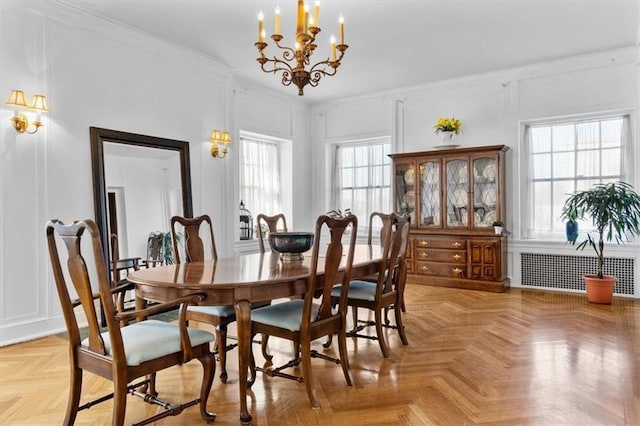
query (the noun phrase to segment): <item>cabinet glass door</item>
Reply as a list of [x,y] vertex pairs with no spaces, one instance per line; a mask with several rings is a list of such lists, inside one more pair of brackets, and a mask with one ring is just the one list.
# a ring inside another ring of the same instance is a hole
[[395,207],[395,211],[399,213],[409,213],[411,216],[411,226],[416,226],[416,219],[415,215],[416,205],[416,179],[415,166],[413,162],[409,163],[402,163],[396,164],[395,172],[396,180],[395,178],[396,185],[395,192],[396,196]]
[[473,198],[474,202],[473,223],[473,227],[491,227],[494,221],[499,220],[497,216],[497,208],[498,190],[497,183],[498,175],[496,158],[485,158],[477,158],[473,160]]
[[445,190],[446,208],[446,216],[445,218],[447,227],[468,227],[470,211],[469,204],[469,173],[467,160],[453,159],[445,161],[446,186]]
[[419,163],[420,179],[420,221],[419,226],[424,227],[442,228],[441,209],[441,181],[440,177],[441,173],[441,164],[439,159],[434,161],[426,161]]

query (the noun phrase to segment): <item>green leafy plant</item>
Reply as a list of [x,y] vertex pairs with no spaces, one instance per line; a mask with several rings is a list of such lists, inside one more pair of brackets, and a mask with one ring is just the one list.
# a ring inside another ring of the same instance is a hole
[[439,117],[434,127],[436,134],[438,134],[441,132],[449,131],[454,133],[458,135],[461,131],[462,124],[460,120],[455,118],[447,118]]
[[[640,196],[636,193],[631,185],[625,182],[613,182],[605,184],[597,184],[586,190],[574,192],[565,202],[561,214],[561,220],[592,220],[594,227],[595,238],[588,231],[585,239],[575,249],[583,250],[587,246],[591,246],[594,250],[598,259],[598,278],[603,278],[604,248],[604,242],[615,240],[617,244],[625,243],[624,234],[631,236],[640,235]],[[577,232],[568,242],[575,244],[577,240]]]
[[501,221],[494,221],[492,225],[492,226],[496,227],[494,226],[503,227],[504,225],[505,224]]

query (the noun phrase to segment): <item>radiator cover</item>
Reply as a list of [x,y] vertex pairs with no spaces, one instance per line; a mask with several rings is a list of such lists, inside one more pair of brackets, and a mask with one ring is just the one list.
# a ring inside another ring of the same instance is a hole
[[[582,275],[586,273],[595,273],[597,269],[597,258],[581,256],[531,253],[521,253],[521,282],[524,287],[585,291]],[[614,290],[614,294],[635,296],[634,267],[635,258],[605,258],[603,270],[606,275],[615,275],[617,279]]]

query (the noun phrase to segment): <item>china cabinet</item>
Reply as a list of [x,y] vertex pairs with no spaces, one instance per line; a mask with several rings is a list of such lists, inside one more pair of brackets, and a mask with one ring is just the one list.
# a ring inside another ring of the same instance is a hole
[[495,221],[506,222],[505,154],[509,147],[504,145],[496,145],[468,148],[446,149],[419,152],[390,154],[393,161],[393,198],[396,212],[411,214],[410,243],[408,247],[408,282],[422,284],[467,288],[500,292],[509,287],[506,266],[507,233],[496,234],[493,225]]

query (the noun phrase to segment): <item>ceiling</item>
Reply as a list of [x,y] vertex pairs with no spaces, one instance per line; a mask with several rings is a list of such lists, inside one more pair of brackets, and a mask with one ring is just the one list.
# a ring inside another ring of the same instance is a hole
[[[481,73],[622,47],[637,46],[639,38],[640,0],[490,0],[386,0],[349,0],[345,1],[323,0],[320,4],[318,47],[312,59],[326,59],[329,55],[329,36],[337,35],[339,14],[343,14],[345,21],[345,42],[349,47],[336,76],[323,78],[317,88],[306,86],[303,101],[314,103]],[[256,62],[257,18],[259,11],[264,11],[267,37],[273,32],[274,10],[278,4],[282,14],[281,32],[285,37],[283,43],[293,37],[296,4],[294,0],[266,1],[232,0],[59,0],[64,3],[194,51],[232,66],[239,78],[295,96],[298,89],[293,85],[285,87],[280,84],[280,76],[264,73]],[[266,51],[267,56],[280,55],[272,41]]]

